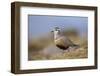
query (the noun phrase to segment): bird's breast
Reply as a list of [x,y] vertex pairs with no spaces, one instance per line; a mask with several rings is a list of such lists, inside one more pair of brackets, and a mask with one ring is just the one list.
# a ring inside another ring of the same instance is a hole
[[54,41],[56,45],[60,45],[65,46],[64,41],[60,38],[59,38],[55,40]]

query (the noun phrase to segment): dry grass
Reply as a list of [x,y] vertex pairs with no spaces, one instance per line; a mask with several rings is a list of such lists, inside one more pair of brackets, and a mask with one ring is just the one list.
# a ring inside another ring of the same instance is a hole
[[86,38],[87,39],[86,37],[82,39],[78,36],[76,35],[69,35],[71,36],[67,36],[73,41],[73,43],[80,45],[79,46],[78,48],[70,48],[69,52],[68,50],[62,50],[56,47],[54,43],[53,44],[53,40],[48,38],[48,39],[45,38],[31,41],[31,43],[29,43],[29,47],[28,58],[30,60],[47,60],[51,59],[49,60],[60,59],[74,59],[87,58],[88,56],[88,47],[86,46],[88,46],[87,42]]
[[55,55],[49,58],[50,59],[74,59],[87,58],[87,50],[85,50],[81,48],[78,49],[73,51],[67,52],[66,52],[62,54]]

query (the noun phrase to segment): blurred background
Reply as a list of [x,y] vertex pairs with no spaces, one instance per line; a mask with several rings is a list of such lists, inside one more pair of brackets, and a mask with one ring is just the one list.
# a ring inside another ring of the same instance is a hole
[[[29,15],[28,18],[28,60],[37,60],[54,59],[72,59],[85,58],[89,57],[87,56],[88,52],[88,46],[87,42],[88,42],[87,38],[88,32],[88,18],[86,17],[67,16],[55,16],[39,15]],[[76,50],[73,50],[69,52],[63,53],[63,50],[60,49],[55,46],[53,37],[53,33],[50,32],[56,27],[59,27],[61,29],[61,33],[65,36],[69,38],[72,42],[79,45],[81,47]]]

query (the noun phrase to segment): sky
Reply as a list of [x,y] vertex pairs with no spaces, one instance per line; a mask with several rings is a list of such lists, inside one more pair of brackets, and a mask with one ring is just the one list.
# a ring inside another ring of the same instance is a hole
[[86,33],[88,29],[87,26],[88,28],[88,17],[84,17],[72,16],[52,16],[48,15],[50,16],[42,15],[29,15],[28,18],[28,37],[30,38],[34,38],[44,35],[49,32],[53,30],[55,28],[53,27],[58,27],[62,29],[74,28],[75,29],[81,34],[84,33]]

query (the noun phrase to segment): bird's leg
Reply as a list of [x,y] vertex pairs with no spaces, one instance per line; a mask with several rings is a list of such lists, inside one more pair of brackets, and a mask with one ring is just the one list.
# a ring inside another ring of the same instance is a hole
[[71,51],[71,47],[68,47],[67,51],[68,50],[69,53]]
[[65,49],[64,51],[63,49],[63,53],[66,53]]
[[70,51],[71,50],[67,49],[62,52],[65,53],[66,53]]
[[67,49],[69,53],[70,51],[69,47],[68,49]]

